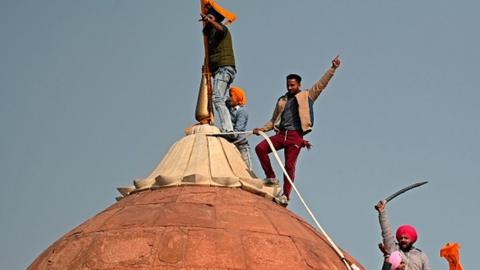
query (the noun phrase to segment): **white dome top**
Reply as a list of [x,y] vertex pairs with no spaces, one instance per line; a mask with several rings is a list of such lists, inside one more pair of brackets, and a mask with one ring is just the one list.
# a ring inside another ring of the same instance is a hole
[[219,186],[241,188],[268,197],[274,197],[278,190],[278,186],[268,187],[263,185],[263,181],[257,178],[248,168],[241,157],[240,153],[234,145],[223,138],[218,136],[211,136],[219,133],[218,127],[207,125],[195,125],[185,130],[187,136],[174,143],[162,160],[150,174],[149,176],[143,179],[134,180],[134,186],[118,188],[119,192],[124,196],[138,190],[171,186],[188,185],[196,185]]

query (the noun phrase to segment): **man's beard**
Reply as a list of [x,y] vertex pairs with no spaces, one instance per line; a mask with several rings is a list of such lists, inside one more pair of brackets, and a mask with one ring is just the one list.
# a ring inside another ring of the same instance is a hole
[[399,244],[399,246],[400,250],[405,251],[405,252],[411,250],[413,246],[413,243],[406,245]]

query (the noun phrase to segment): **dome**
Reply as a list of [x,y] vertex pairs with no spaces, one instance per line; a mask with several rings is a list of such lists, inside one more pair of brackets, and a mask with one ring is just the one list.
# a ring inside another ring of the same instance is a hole
[[[242,189],[226,187],[184,185],[145,190],[134,193],[124,198],[66,234],[48,248],[30,265],[29,270],[46,269],[137,269],[149,270],[172,269],[301,269],[344,270],[345,266],[323,236],[301,218],[266,198]],[[345,253],[346,258],[359,265],[352,257]]]
[[[114,204],[66,234],[50,246],[30,265],[29,270],[62,270],[66,269],[97,270],[125,269],[148,270],[179,269],[203,270],[208,269],[296,269],[342,270],[347,268],[324,237],[302,219],[288,210],[272,202],[272,198],[278,193],[278,186],[265,186],[247,167],[235,146],[224,139],[215,135],[220,132],[215,127],[205,125],[191,127],[186,131],[187,135],[174,144],[153,171],[145,179],[136,179],[132,186],[117,188],[122,195]],[[358,262],[345,253],[347,259],[358,266]]]

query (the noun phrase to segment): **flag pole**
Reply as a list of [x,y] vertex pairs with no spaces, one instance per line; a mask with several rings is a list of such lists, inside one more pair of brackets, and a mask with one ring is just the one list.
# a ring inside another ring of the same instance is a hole
[[[209,124],[213,124],[214,116],[213,112],[212,99],[212,87],[211,72],[209,68],[209,61],[208,42],[208,38],[206,34],[203,34],[204,42],[204,53],[205,57],[204,60],[204,64],[202,68],[202,75],[205,76],[207,85],[208,99],[207,107],[208,109],[208,115],[209,113],[208,120]],[[204,14],[206,13],[206,9],[204,4],[202,0],[200,0],[201,8],[201,13]],[[207,26],[205,21],[203,21],[203,22],[203,27]]]

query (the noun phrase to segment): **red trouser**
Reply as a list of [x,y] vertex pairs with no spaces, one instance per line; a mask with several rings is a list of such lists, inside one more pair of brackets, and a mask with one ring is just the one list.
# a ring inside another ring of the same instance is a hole
[[[295,176],[295,169],[297,158],[301,149],[304,145],[303,134],[301,131],[291,130],[282,131],[273,136],[270,137],[271,142],[276,150],[280,149],[284,149],[285,163],[285,169],[293,183]],[[255,148],[256,153],[267,178],[276,178],[275,174],[272,168],[268,154],[272,152],[266,140],[262,140]],[[291,185],[285,176],[284,177],[283,193],[288,199],[291,191]]]

